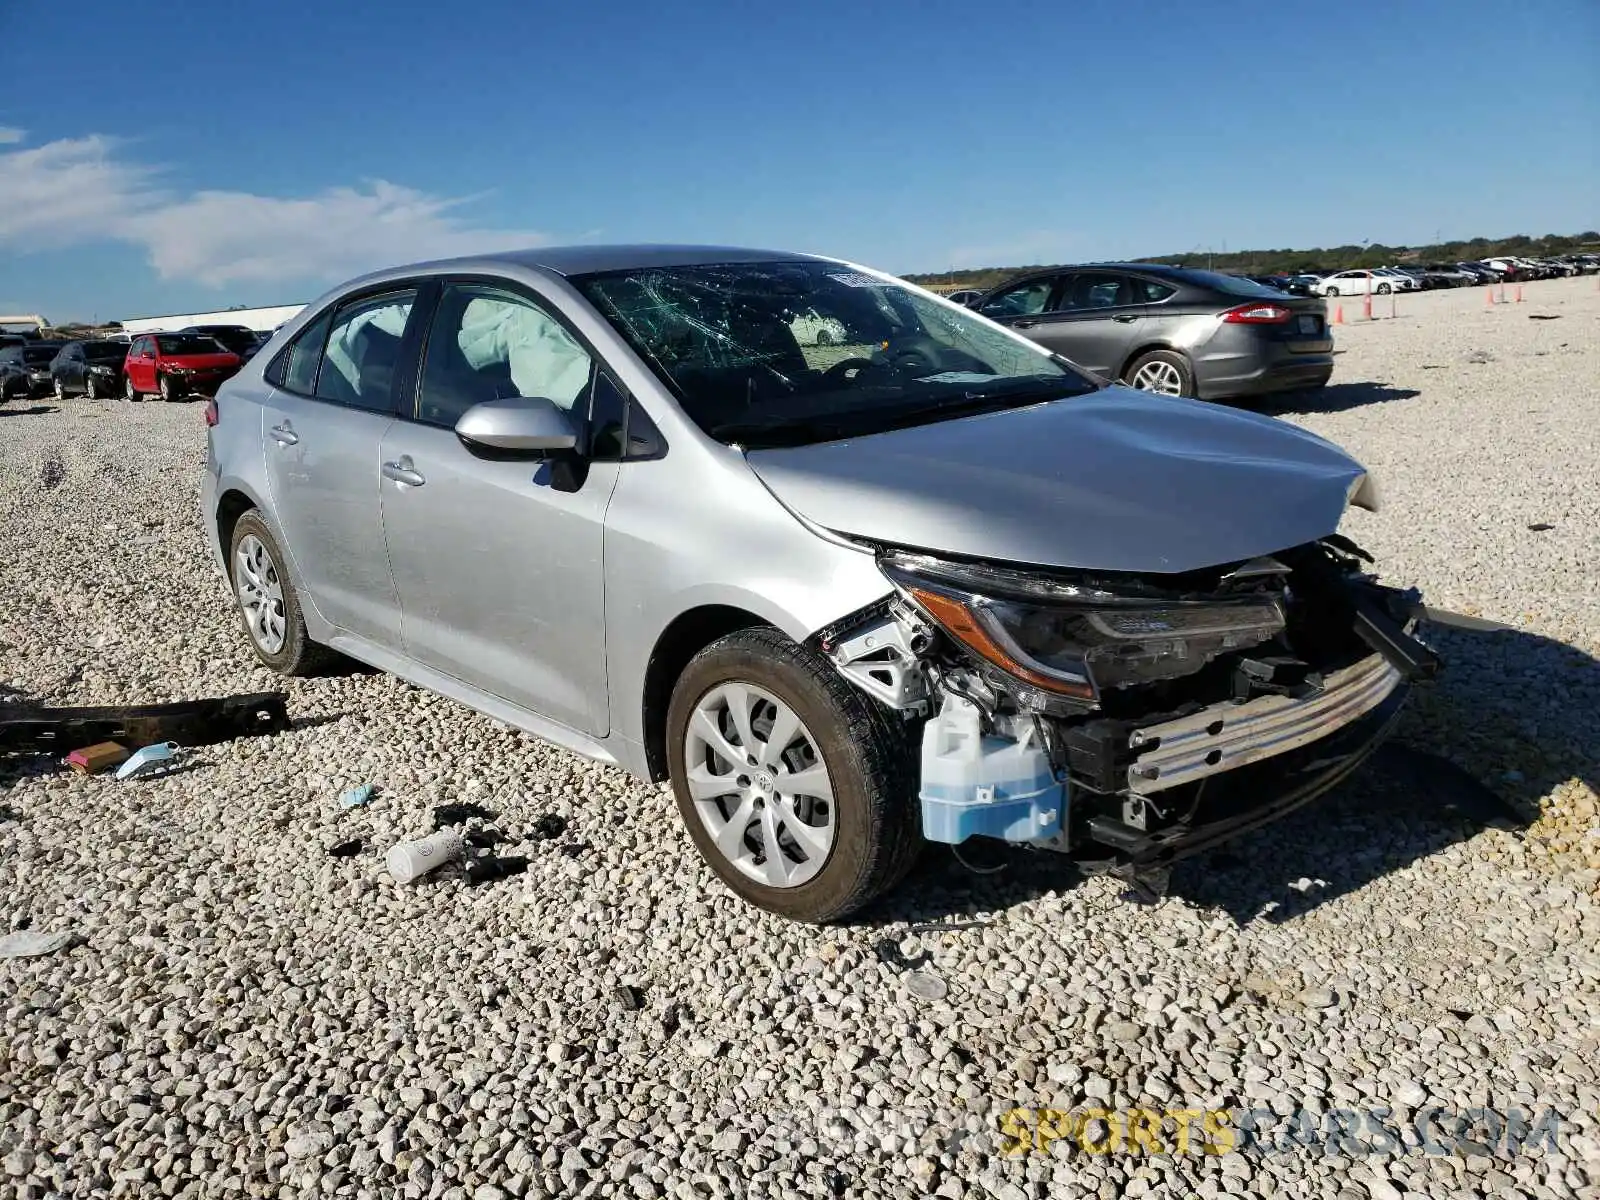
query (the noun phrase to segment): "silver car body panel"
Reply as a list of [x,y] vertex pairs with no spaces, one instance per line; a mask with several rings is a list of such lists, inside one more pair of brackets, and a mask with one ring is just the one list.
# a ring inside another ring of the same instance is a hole
[[1273,553],[1335,532],[1363,468],[1343,451],[1307,431],[1276,419],[1201,402],[1171,399],[1116,386],[1086,396],[812,446],[753,451],[749,461],[780,500],[808,519],[837,532],[901,546],[1025,565],[1173,574]]

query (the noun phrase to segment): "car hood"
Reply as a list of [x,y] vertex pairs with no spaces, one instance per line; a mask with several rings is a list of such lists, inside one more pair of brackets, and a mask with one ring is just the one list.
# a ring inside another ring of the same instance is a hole
[[1115,385],[1081,397],[809,446],[750,451],[747,461],[780,502],[817,525],[848,536],[935,552],[1038,566],[1157,573],[1182,572],[1273,553],[1335,532],[1363,468],[1337,446],[1286,422],[1209,403],[1165,398]]

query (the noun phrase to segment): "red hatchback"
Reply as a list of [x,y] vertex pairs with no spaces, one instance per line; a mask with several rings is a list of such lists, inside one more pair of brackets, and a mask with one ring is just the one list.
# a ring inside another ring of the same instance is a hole
[[137,336],[132,342],[125,363],[125,394],[128,400],[137,400],[141,394],[157,393],[164,400],[172,400],[194,393],[214,394],[217,387],[239,370],[243,360],[210,337],[185,333],[163,333]]

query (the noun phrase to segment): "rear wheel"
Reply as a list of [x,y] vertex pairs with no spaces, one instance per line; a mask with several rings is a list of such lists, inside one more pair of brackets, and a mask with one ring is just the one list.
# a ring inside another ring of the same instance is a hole
[[1195,398],[1197,393],[1192,369],[1184,356],[1173,351],[1155,350],[1142,355],[1129,365],[1124,375],[1125,382],[1136,388],[1167,396]]
[[676,685],[667,716],[669,769],[680,814],[703,858],[733,891],[751,904],[790,918],[816,923],[834,922],[860,909],[901,879],[921,846],[914,805],[913,756],[908,738],[880,707],[845,681],[825,659],[770,628],[740,630],[707,647],[691,661]]
[[309,639],[296,592],[284,566],[285,559],[265,521],[255,509],[242,514],[234,528],[229,553],[229,574],[245,629],[254,652],[263,664],[282,674],[292,676],[312,673],[334,658],[332,652]]

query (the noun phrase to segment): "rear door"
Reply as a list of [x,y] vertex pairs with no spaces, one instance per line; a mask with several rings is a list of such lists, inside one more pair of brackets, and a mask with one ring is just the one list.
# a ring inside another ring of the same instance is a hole
[[402,645],[399,603],[389,569],[380,516],[381,442],[393,419],[405,351],[420,336],[409,329],[419,294],[417,286],[391,284],[352,297],[314,322],[270,365],[267,378],[274,386],[264,407],[265,453],[273,509],[300,584],[320,614],[335,627],[398,653]]

